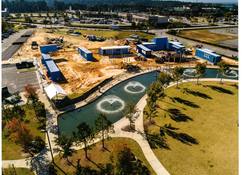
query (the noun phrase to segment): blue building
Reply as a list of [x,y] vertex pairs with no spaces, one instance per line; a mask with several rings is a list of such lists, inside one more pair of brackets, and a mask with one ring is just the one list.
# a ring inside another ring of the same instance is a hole
[[142,45],[153,51],[157,51],[157,44],[156,46],[155,42],[143,42]]
[[51,55],[45,54],[42,53],[41,55],[42,55],[41,59],[42,65],[43,63],[46,67],[46,61],[51,60],[53,59],[49,56]]
[[221,61],[221,56],[215,53],[214,52],[214,51],[207,49],[203,49],[197,48],[195,53],[195,57],[196,56],[200,58],[204,59],[213,64],[216,64]]
[[152,50],[148,48],[141,44],[137,45],[137,52],[144,56],[144,57],[148,57],[147,58],[151,56],[151,54]]
[[129,49],[130,51],[130,46],[111,46],[109,47],[103,47],[99,48],[99,54],[104,55],[119,55],[128,54],[130,53]]
[[78,50],[78,51],[82,57],[86,59],[88,61],[94,61],[93,55],[92,52],[87,49],[83,47],[79,47]]
[[54,52],[58,50],[58,46],[55,44],[51,44],[49,45],[44,45],[40,46],[40,49],[41,53],[48,54],[46,53]]
[[62,75],[59,69],[53,60],[50,60],[46,61],[46,66],[49,77],[50,75],[51,80],[55,81],[59,81],[62,80]]
[[174,41],[170,41],[169,44],[169,50],[174,51],[177,53],[184,53],[185,49],[185,45],[184,47],[183,44],[179,42]]
[[167,50],[168,48],[168,38],[166,37],[155,37],[153,40],[153,41],[156,45],[156,49],[159,51],[160,50]]

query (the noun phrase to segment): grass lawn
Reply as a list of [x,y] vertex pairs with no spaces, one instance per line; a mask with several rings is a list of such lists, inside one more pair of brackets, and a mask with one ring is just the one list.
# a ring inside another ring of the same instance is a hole
[[[144,156],[141,149],[135,141],[131,139],[123,138],[113,138],[108,141],[106,141],[106,146],[109,151],[105,151],[101,149],[101,142],[98,143],[93,146],[91,150],[89,150],[89,156],[90,158],[94,163],[91,162],[86,159],[85,160],[84,151],[80,150],[73,154],[73,156],[69,158],[74,166],[76,166],[76,160],[81,159],[80,163],[82,167],[83,166],[88,166],[93,168],[97,168],[96,164],[103,163],[101,164],[112,163],[111,159],[112,161],[113,159],[113,163],[115,166],[117,159],[117,154],[122,150],[124,146],[126,146],[131,149],[135,156],[140,159],[143,163],[143,164],[147,166],[151,173],[151,174],[155,174],[147,161]],[[74,173],[75,169],[73,166],[69,166],[67,165],[67,161],[64,159],[62,159],[58,156],[56,156],[55,159],[56,164],[65,172],[69,175],[75,174]],[[59,173],[61,175],[63,174],[60,170]]]
[[[159,126],[163,126],[165,124],[170,124],[177,129],[172,131],[179,134],[184,133],[190,136],[187,143],[181,142],[179,138],[172,137],[167,134],[165,136],[165,140],[169,147],[169,149],[159,148],[153,150],[155,154],[171,175],[229,175],[233,175],[238,174],[238,90],[234,83],[226,83],[222,85],[217,82],[201,82],[202,85],[197,85],[193,82],[189,83],[180,84],[180,90],[173,87],[166,89],[166,97],[158,101],[159,108],[157,110],[159,115],[154,119],[156,125],[152,125],[148,127],[149,133],[159,133],[160,129]],[[185,92],[184,88],[189,89]]]
[[204,29],[206,30],[186,30],[182,31],[177,35],[180,36],[185,37],[191,39],[195,39],[201,41],[207,42],[213,44],[219,44],[219,42],[227,40],[237,39],[237,37],[229,35],[224,34],[214,33],[210,32],[209,29]]
[[[146,38],[149,40],[153,39],[155,35],[145,33],[141,32],[124,31],[108,30],[76,30],[74,31],[78,31],[82,33],[82,35],[86,34],[87,35],[94,35],[106,38],[110,38],[123,39],[130,37],[130,35],[136,34],[137,35],[141,37]],[[58,31],[58,33],[65,34],[66,32],[65,30],[62,30]]]
[[[22,152],[22,150],[21,146],[18,145],[7,137],[5,135],[6,131],[3,127],[2,138],[2,159],[5,160],[9,160],[25,158],[26,155]],[[38,121],[35,116],[35,113],[33,109],[26,105],[24,106],[23,106],[26,113],[25,123],[33,136],[40,136],[45,142],[45,133],[40,132],[39,128],[38,130],[39,125]]]
[[[15,168],[16,175],[34,175],[34,173],[29,170],[30,169],[24,168]],[[3,169],[3,171],[4,175],[12,175],[11,171],[12,173],[13,171],[12,167],[11,169]]]

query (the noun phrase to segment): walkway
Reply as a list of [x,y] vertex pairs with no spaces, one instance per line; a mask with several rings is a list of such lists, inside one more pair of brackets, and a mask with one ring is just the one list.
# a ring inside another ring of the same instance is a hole
[[[143,110],[146,104],[146,100],[147,96],[146,95],[137,103],[136,107],[141,113],[135,121],[135,132],[127,132],[122,130],[124,127],[129,125],[129,121],[125,117],[120,120],[114,124],[115,133],[111,134],[111,137],[123,137],[130,138],[134,140],[138,143],[142,150],[145,157],[157,175],[170,175],[169,173],[156,157],[144,135],[143,118]],[[18,167],[25,168],[34,168],[36,173],[40,175],[47,173],[42,169],[52,160],[51,157],[50,150],[48,149],[45,149],[33,159],[27,158],[29,159],[9,160],[2,160],[2,168],[7,168],[13,164],[17,169]],[[47,129],[52,147],[52,151],[56,150],[57,148],[54,141],[57,136],[57,116],[55,113],[46,97],[42,93],[40,100],[44,102],[47,109]],[[220,81],[220,79],[214,78],[205,78],[198,81]],[[183,81],[179,83],[189,82],[193,82],[197,79],[188,79]],[[224,82],[238,82],[238,80],[223,79]],[[77,150],[83,148],[83,145],[79,146],[73,147]],[[95,144],[97,142],[101,139],[95,139],[91,144]],[[46,136],[46,144],[48,148],[48,139]],[[173,86],[177,83],[173,83],[169,87]],[[58,154],[57,152],[54,152],[54,156]]]

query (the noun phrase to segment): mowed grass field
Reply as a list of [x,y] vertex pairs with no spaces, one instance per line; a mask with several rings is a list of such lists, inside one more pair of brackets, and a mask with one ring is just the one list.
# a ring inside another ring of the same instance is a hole
[[[155,154],[171,175],[234,175],[238,174],[238,87],[233,83],[226,83],[222,85],[217,82],[201,82],[201,85],[196,85],[195,82],[181,84],[179,89],[172,87],[166,89],[166,97],[158,101],[158,116],[154,119],[156,123],[148,128],[150,133],[160,133],[160,126],[167,124],[171,124],[172,127],[177,128],[173,132],[180,136],[180,133],[190,136],[186,143],[181,142],[181,140],[166,134],[165,139],[166,143],[169,147],[169,149],[159,148],[153,150]],[[181,116],[178,118],[174,118],[177,116]],[[178,114],[175,115],[177,110]]]
[[213,44],[218,44],[223,41],[237,39],[238,37],[227,34],[223,34],[215,33],[212,32],[208,29],[204,29],[202,30],[188,30],[180,31],[180,34],[179,32],[178,36],[185,37],[190,39],[194,39],[196,40],[205,42]]
[[[99,37],[103,37],[109,39],[107,38],[120,39],[124,39],[130,37],[130,35],[138,35],[140,37],[147,38],[149,40],[153,39],[155,35],[151,34],[149,34],[142,32],[125,31],[109,30],[91,30],[87,29],[89,30],[74,30],[80,32],[81,32],[82,35],[94,35]],[[65,34],[66,32],[66,30],[60,30],[56,33]]]
[[[88,152],[89,153],[89,157],[92,161],[88,161],[85,157],[84,150],[79,150],[74,153],[72,157],[69,157],[69,159],[72,163],[75,166],[68,165],[66,160],[62,159],[58,156],[55,157],[55,163],[65,172],[69,175],[73,175],[75,173],[76,169],[75,169],[77,162],[78,159],[82,159],[80,161],[81,166],[86,167],[86,166],[90,167],[94,169],[98,169],[97,165],[101,163],[102,164],[111,163],[116,166],[118,152],[119,153],[124,147],[130,148],[134,155],[143,162],[144,165],[148,168],[152,175],[154,175],[155,174],[153,170],[146,159],[145,158],[143,153],[141,149],[138,144],[134,140],[126,138],[113,138],[105,142],[106,148],[108,149],[107,151],[102,149],[102,145],[101,142],[96,143]],[[59,175],[63,175],[63,173],[57,167],[58,173]]]
[[[21,146],[15,143],[15,142],[5,135],[7,131],[6,128],[3,128],[2,137],[2,159],[5,160],[21,159],[26,157],[26,155],[22,150]],[[39,125],[38,121],[35,115],[35,111],[30,106],[26,105],[22,108],[24,108],[26,115],[25,119],[25,123],[30,132],[33,136],[40,136],[45,142],[45,133],[42,132],[38,129]]]
[[13,171],[14,173],[15,171],[16,175],[34,175],[33,171],[32,173],[31,170],[24,168],[15,168],[15,170],[14,172],[12,168],[10,169],[3,169],[3,174],[6,175],[13,175]]

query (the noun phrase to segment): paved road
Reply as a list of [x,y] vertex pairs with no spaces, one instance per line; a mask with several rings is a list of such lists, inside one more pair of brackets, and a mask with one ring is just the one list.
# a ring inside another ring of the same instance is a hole
[[230,57],[232,57],[232,55],[237,56],[238,56],[238,52],[236,51],[234,51],[220,47],[215,46],[207,44],[205,44],[195,41],[188,39],[183,38],[176,36],[170,35],[165,32],[168,30],[150,30],[152,31],[149,31],[154,33],[158,36],[168,36],[170,38],[179,40],[179,41],[185,45],[186,45],[190,46],[188,45],[194,46],[199,44],[203,45],[203,47],[210,49],[214,51],[219,54]]
[[39,86],[36,71],[31,71],[21,72],[16,68],[15,64],[11,64],[13,65],[2,65],[2,87],[7,86],[9,90],[10,93],[13,93],[19,91],[23,91],[24,87],[28,84],[31,84],[38,88],[39,88]]

